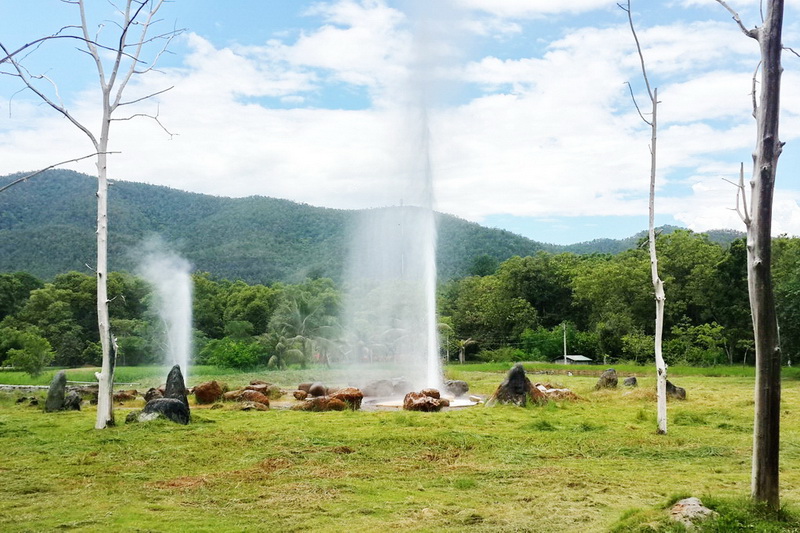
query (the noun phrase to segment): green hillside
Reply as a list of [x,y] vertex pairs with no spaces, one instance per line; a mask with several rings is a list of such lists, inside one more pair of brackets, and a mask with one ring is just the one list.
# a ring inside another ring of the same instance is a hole
[[[119,181],[110,187],[109,211],[110,225],[109,253],[111,270],[130,270],[135,266],[137,251],[145,238],[157,234],[188,259],[198,271],[207,271],[220,278],[241,279],[250,283],[299,282],[308,277],[328,277],[340,281],[349,246],[348,235],[358,212],[316,207],[268,197],[227,198],[186,192],[161,186]],[[95,261],[95,178],[68,170],[52,170],[0,193],[0,271],[26,271],[46,279],[70,270],[86,271]],[[586,253],[616,253],[636,246],[644,232],[622,240],[603,239],[567,246],[540,243],[504,230],[488,228],[448,215],[439,215],[438,269],[441,279],[451,279],[471,274],[479,258],[501,262],[515,255],[528,256],[540,251]],[[721,236],[712,236],[712,241],[725,242],[735,237],[737,232],[722,232]],[[0,185],[10,182],[20,174],[0,178]]]
[[[356,212],[315,207],[267,197],[225,198],[186,192],[160,186],[118,181],[111,185],[109,204],[110,233],[109,242],[110,268],[114,270],[130,270],[136,263],[137,250],[142,240],[156,233],[193,263],[197,270],[210,272],[219,277],[264,283],[301,281],[307,277],[329,277],[339,281],[347,254],[349,229],[355,220]],[[85,271],[94,261],[95,239],[95,179],[72,171],[54,170],[8,189],[0,195],[0,271],[24,270],[46,279],[69,270]],[[487,255],[501,262],[514,255],[530,255],[541,249],[554,248],[505,231],[487,228],[447,215],[439,215],[439,274],[444,279],[466,275],[477,257]],[[0,185],[7,183],[20,175],[0,177]]]

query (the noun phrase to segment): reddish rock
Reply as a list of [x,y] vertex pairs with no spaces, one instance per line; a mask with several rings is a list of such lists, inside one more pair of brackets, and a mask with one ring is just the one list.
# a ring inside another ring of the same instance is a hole
[[124,391],[119,391],[113,394],[113,400],[117,402],[121,402],[130,401],[136,399],[139,394],[137,390],[122,390]]
[[306,399],[308,395],[308,392],[303,390],[295,390],[293,393],[294,398],[301,401],[307,400]]
[[359,410],[364,396],[360,389],[353,387],[347,387],[337,391],[330,396],[331,398],[338,399],[344,402],[350,410]]
[[426,389],[420,392],[410,392],[404,397],[403,410],[427,412],[438,412],[444,407],[449,405],[449,401],[428,395],[431,391],[439,392],[434,389]]
[[221,398],[223,394],[223,387],[215,380],[202,383],[194,387],[194,394],[197,404],[212,404]]
[[269,406],[270,401],[267,396],[257,391],[249,390],[243,390],[239,396],[238,401],[249,401],[261,403]]
[[549,383],[541,384],[543,383],[535,383],[534,389],[544,394],[546,399],[559,400],[578,400],[578,396],[574,392],[569,389],[555,386]]
[[293,410],[322,412],[325,411],[342,411],[348,408],[345,402],[339,399],[322,396],[323,397],[315,397],[305,401],[301,404],[293,407]]
[[270,384],[266,383],[260,383],[254,384],[250,383],[252,384],[246,386],[244,390],[253,390],[259,392],[265,395],[270,386]]
[[426,396],[433,398],[440,399],[441,395],[439,390],[432,388],[427,388],[422,390],[421,389],[420,393]]
[[240,389],[239,390],[235,390],[223,393],[223,400],[226,401],[239,401],[239,400],[241,396],[244,391]]

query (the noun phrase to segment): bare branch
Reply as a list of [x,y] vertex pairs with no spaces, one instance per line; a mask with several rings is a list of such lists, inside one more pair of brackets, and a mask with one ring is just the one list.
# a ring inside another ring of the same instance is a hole
[[800,53],[799,53],[793,49],[794,48],[784,46],[783,49],[790,52],[795,55],[795,56],[800,57]]
[[646,70],[645,63],[639,40],[633,23],[632,15],[630,5],[630,0],[627,0],[627,7],[623,7],[621,4],[616,4],[627,13],[629,24],[637,49],[640,60],[643,76],[651,102],[654,101],[654,96],[649,81]]
[[[749,37],[758,40],[759,29],[748,30],[743,24],[737,12],[736,12],[723,0],[717,0],[717,2],[725,8],[731,15],[733,19],[737,24],[743,33]],[[763,20],[763,14],[762,17]]]
[[[59,162],[17,179],[6,185],[0,188],[0,193],[15,185],[26,181],[47,171],[66,164],[79,161],[97,156],[100,154],[96,152],[91,154],[84,156]],[[120,152],[106,152],[107,154],[118,153]]]
[[632,100],[637,111],[639,115],[644,122],[650,126],[652,126],[652,123],[645,118],[639,107],[634,94],[630,82],[624,82],[626,83],[629,89]]
[[752,79],[752,87],[751,91],[752,105],[752,116],[757,119],[757,112],[758,108],[757,97],[757,84],[758,72],[762,64],[762,61],[759,61],[755,69]]
[[111,121],[128,121],[138,117],[148,118],[156,122],[161,129],[172,139],[176,134],[168,130],[160,120],[158,113],[156,115],[152,115],[143,113],[137,113],[127,117],[117,118],[111,119]]
[[119,103],[118,106],[122,106],[129,105],[143,101],[164,93],[174,88],[174,85],[167,88],[147,95],[136,99],[124,102]]

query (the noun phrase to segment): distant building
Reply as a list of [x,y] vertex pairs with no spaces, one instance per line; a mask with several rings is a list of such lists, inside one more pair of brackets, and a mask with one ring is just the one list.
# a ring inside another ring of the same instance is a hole
[[562,364],[593,364],[593,360],[585,356],[581,355],[567,355],[565,356],[561,356],[553,360],[553,363]]

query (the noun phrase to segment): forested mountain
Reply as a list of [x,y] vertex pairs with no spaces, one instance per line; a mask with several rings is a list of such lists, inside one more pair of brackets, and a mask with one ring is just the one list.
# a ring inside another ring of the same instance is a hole
[[[218,278],[241,279],[250,283],[298,282],[308,277],[328,277],[340,281],[347,254],[349,229],[356,219],[356,212],[316,207],[267,197],[227,198],[191,193],[159,186],[119,181],[112,184],[109,202],[110,231],[109,246],[111,270],[130,270],[135,266],[137,251],[146,237],[157,234],[189,260],[197,270],[210,272]],[[0,196],[0,272],[25,271],[46,279],[71,270],[85,271],[95,260],[95,178],[67,170],[53,170],[6,190]],[[438,267],[441,279],[461,278],[490,263],[496,265],[512,256],[530,256],[538,251],[588,253],[616,253],[636,246],[642,233],[623,240],[598,240],[564,247],[537,242],[504,230],[488,228],[448,215],[439,215]],[[0,177],[1,186],[21,175]]]

